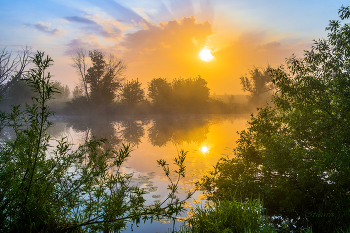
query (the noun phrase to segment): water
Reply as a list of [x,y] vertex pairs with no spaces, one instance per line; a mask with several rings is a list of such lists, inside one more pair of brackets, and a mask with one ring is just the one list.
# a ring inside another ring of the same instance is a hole
[[[123,166],[124,171],[128,173],[134,173],[134,183],[140,186],[150,193],[145,195],[147,206],[157,201],[164,201],[168,192],[167,187],[169,183],[161,168],[155,160],[164,159],[170,164],[180,150],[187,151],[186,163],[186,178],[180,181],[180,195],[183,199],[186,195],[185,191],[193,188],[193,182],[215,165],[220,157],[232,157],[238,136],[237,132],[247,128],[248,115],[170,115],[168,116],[147,116],[103,117],[53,117],[54,126],[50,130],[50,134],[55,137],[65,136],[73,143],[75,148],[92,135],[108,138],[110,146],[117,148],[123,144],[131,144],[133,148],[131,155]],[[129,224],[125,232],[171,232],[174,223],[163,219],[161,222],[141,224],[138,226]],[[201,192],[196,192],[193,198],[189,201],[188,205],[204,205],[205,201]],[[183,222],[175,222],[175,226],[178,230]],[[184,218],[187,213],[182,214]]]

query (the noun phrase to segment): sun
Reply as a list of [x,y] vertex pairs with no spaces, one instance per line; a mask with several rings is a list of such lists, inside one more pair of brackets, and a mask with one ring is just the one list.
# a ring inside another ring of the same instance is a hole
[[200,151],[204,154],[209,152],[209,151],[208,147],[204,146],[203,145],[200,149]]
[[205,47],[200,51],[199,56],[201,59],[202,60],[206,62],[209,62],[213,60],[214,58],[215,57],[211,54],[211,50],[206,47]]

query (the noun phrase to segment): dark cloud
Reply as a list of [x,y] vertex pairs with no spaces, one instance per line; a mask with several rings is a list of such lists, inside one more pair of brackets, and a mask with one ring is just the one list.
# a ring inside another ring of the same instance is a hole
[[71,22],[76,22],[86,24],[90,24],[94,25],[97,24],[95,21],[85,18],[77,16],[72,16],[70,17],[66,17],[64,18]]
[[41,21],[38,22],[34,24],[34,28],[40,31],[53,36],[60,36],[66,32],[62,29],[58,28],[53,28],[51,31],[50,28],[51,24],[49,23],[45,23]]

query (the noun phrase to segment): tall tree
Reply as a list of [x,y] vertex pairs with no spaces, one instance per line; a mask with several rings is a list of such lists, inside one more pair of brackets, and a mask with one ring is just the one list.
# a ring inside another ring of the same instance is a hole
[[121,86],[120,82],[123,80],[123,74],[126,68],[124,61],[112,55],[111,54],[109,58],[106,62],[104,55],[101,51],[96,50],[88,52],[91,59],[92,65],[87,71],[86,79],[88,84],[90,85],[90,97],[93,102],[98,103],[103,103],[107,104],[112,102],[115,98],[118,90]]
[[254,104],[258,104],[261,97],[261,95],[269,91],[273,90],[273,84],[269,72],[270,67],[269,66],[266,68],[260,68],[254,67],[253,69],[249,70],[250,77],[245,76],[241,76],[240,78],[242,87],[242,90],[245,91],[250,92],[250,102]]
[[87,68],[86,59],[86,50],[82,48],[80,48],[75,51],[77,52],[71,56],[71,60],[74,62],[71,65],[75,68],[80,78],[81,88],[83,91],[87,100],[89,101],[90,99],[89,94],[89,90],[88,83],[86,75]]
[[132,107],[143,101],[145,96],[144,91],[141,87],[141,83],[137,80],[135,80],[127,81],[123,86],[121,92],[121,101],[128,106]]
[[[260,110],[256,116],[251,119],[249,128],[245,131],[241,132],[235,158],[231,159],[223,159],[217,164],[215,172],[204,180],[204,187],[214,192],[219,199],[231,198],[230,194],[235,190],[244,197],[263,197],[266,213],[275,221],[288,220],[289,226],[301,228],[312,226],[312,232],[344,232],[350,229],[349,221],[350,217],[350,168],[350,69],[349,64],[350,44],[350,25],[333,19],[328,26],[328,39],[322,39],[315,42],[310,51],[305,51],[304,58],[297,58],[293,56],[287,60],[288,71],[282,67],[272,70],[270,74],[277,91],[273,98],[275,107],[266,107]],[[349,18],[350,14],[350,7],[343,7],[338,11],[342,20]]]

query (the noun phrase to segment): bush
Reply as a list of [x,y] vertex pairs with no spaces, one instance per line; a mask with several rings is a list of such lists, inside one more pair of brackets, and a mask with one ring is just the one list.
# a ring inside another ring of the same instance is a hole
[[241,233],[242,232],[276,232],[272,226],[272,225],[262,213],[263,209],[260,199],[254,199],[256,200],[240,201],[241,202],[235,200],[229,201],[229,200],[218,202],[212,205],[207,205],[207,208],[200,208],[198,207],[191,212],[191,217],[186,221],[189,226],[183,226],[181,232],[190,232],[194,233],[211,232]]

